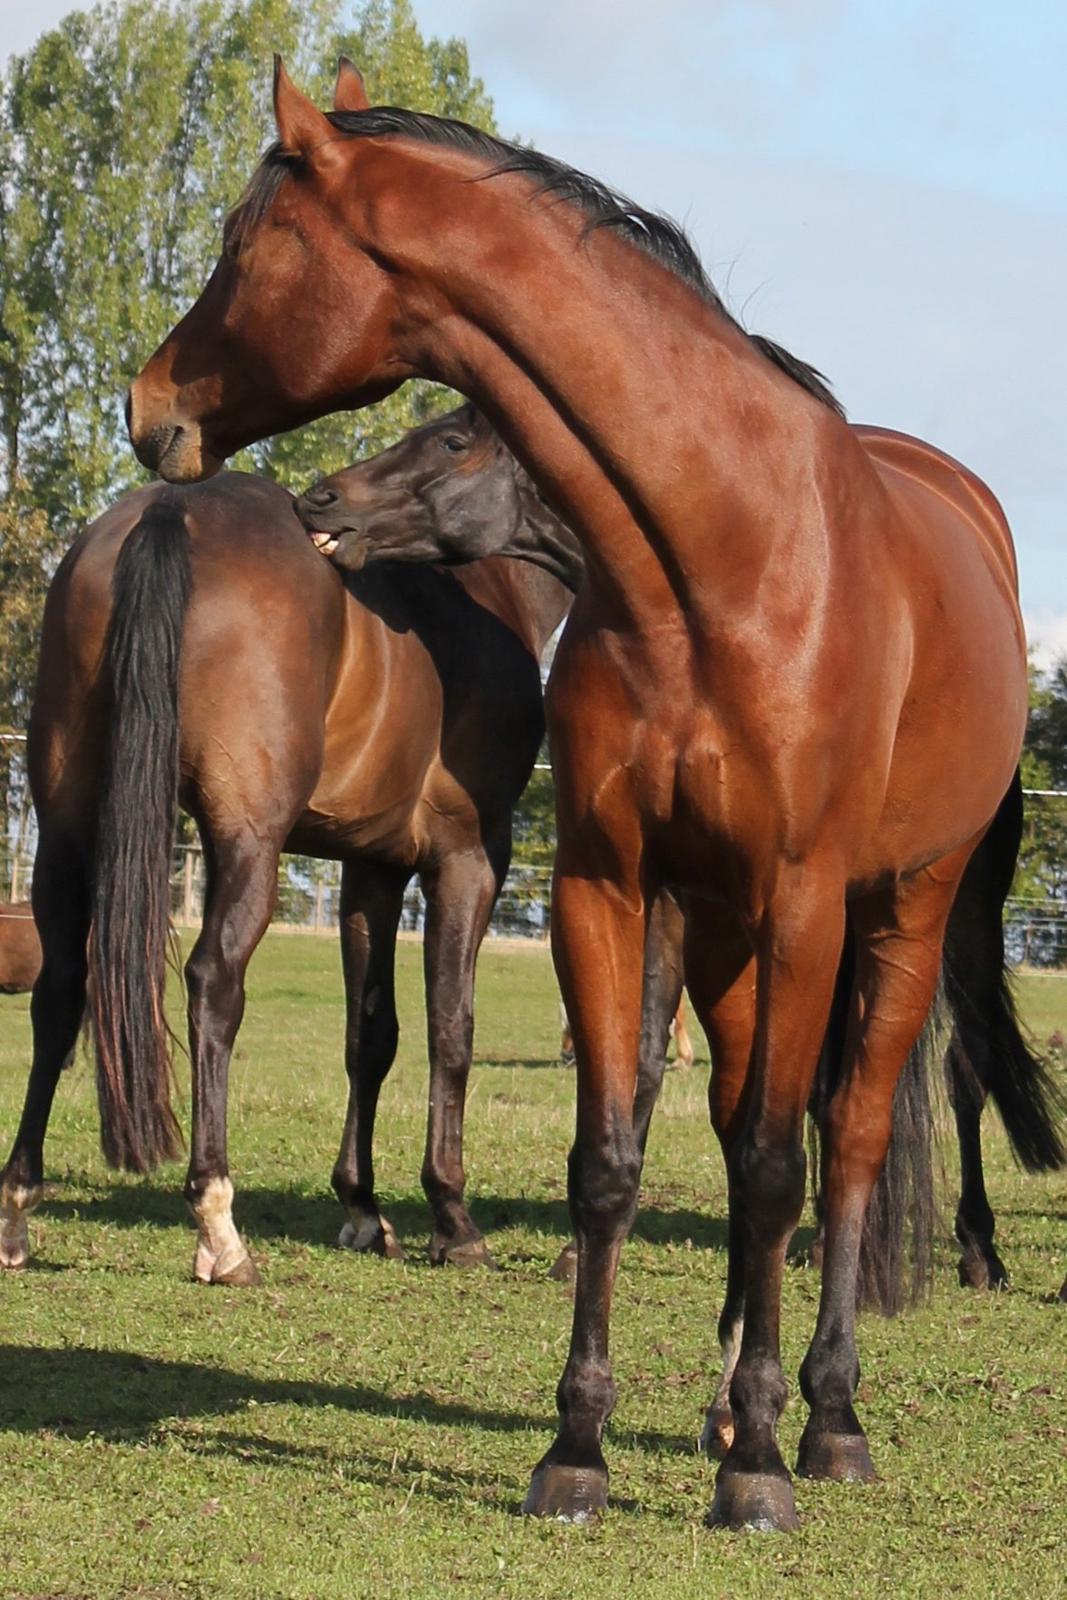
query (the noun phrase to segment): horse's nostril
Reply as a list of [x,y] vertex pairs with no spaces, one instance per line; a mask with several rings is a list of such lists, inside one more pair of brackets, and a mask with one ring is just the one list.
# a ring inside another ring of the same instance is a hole
[[313,487],[304,494],[303,498],[306,503],[317,509],[325,509],[337,502],[338,496],[334,490],[322,485]]

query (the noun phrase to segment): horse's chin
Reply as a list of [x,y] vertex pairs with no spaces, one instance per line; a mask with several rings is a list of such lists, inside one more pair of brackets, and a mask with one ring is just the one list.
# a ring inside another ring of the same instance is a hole
[[217,474],[224,465],[224,460],[205,449],[200,427],[194,424],[177,427],[154,468],[160,477],[172,484],[185,484],[203,481]]

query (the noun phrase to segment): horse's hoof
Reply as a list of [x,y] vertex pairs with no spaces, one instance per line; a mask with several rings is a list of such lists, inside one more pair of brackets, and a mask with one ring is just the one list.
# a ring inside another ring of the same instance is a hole
[[867,1440],[862,1433],[813,1432],[809,1425],[805,1429],[801,1439],[798,1453],[797,1472],[803,1477],[836,1481],[869,1482],[877,1476],[869,1451]]
[[239,1287],[257,1287],[262,1285],[262,1278],[251,1258],[247,1256],[232,1268],[224,1272],[215,1275],[212,1281],[217,1284]]
[[571,1285],[575,1284],[577,1273],[577,1245],[572,1241],[563,1248],[547,1275],[550,1279],[564,1284]]
[[767,1473],[743,1472],[720,1469],[713,1501],[705,1520],[708,1527],[765,1532],[792,1532],[800,1528],[789,1476]]
[[712,1406],[707,1412],[699,1443],[699,1449],[711,1459],[720,1461],[724,1459],[733,1443],[734,1435],[734,1422],[732,1412],[729,1407]]
[[557,1463],[543,1463],[535,1469],[522,1509],[523,1514],[579,1524],[595,1522],[607,1506],[608,1475],[605,1468],[571,1466]]
[[450,1244],[439,1235],[434,1235],[428,1248],[430,1263],[435,1266],[452,1266],[464,1268],[484,1268],[494,1271],[498,1270],[497,1264],[481,1236],[469,1239],[456,1244]]
[[12,1186],[5,1182],[0,1190],[0,1270],[19,1271],[27,1265],[30,1255],[28,1220],[30,1214],[40,1201],[42,1189],[37,1187]]
[[357,1225],[350,1220],[345,1223],[338,1237],[338,1247],[358,1253],[375,1254],[386,1259],[405,1260],[405,1253],[392,1225],[385,1217],[366,1217]]
[[0,1269],[8,1271],[20,1271],[26,1267],[30,1255],[28,1226],[24,1216],[12,1222],[5,1221],[0,1231]]
[[958,1276],[961,1287],[983,1290],[999,1290],[1008,1286],[1008,1273],[995,1250],[985,1254],[977,1250],[968,1250],[961,1256],[958,1266]]

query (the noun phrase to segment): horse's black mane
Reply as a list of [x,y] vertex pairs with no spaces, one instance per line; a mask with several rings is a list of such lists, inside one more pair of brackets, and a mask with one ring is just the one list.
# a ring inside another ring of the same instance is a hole
[[[504,141],[464,122],[393,107],[377,107],[365,111],[328,113],[329,121],[346,136],[365,137],[400,136],[478,156],[491,163],[487,177],[514,172],[531,178],[537,193],[553,196],[580,209],[588,218],[588,230],[610,227],[694,288],[706,302],[743,333],[766,358],[819,401],[843,417],[844,410],[821,373],[764,336],[749,334],[729,311],[706,274],[695,249],[681,227],[667,216],[645,210],[607,185],[543,153]],[[236,242],[267,212],[285,173],[296,161],[277,143],[265,155],[232,221]]]

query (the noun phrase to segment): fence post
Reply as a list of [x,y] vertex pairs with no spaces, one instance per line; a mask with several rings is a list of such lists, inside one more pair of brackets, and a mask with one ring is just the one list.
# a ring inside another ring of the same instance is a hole
[[186,926],[190,926],[193,922],[194,862],[194,853],[191,847],[187,847],[184,853],[183,872],[183,921]]

